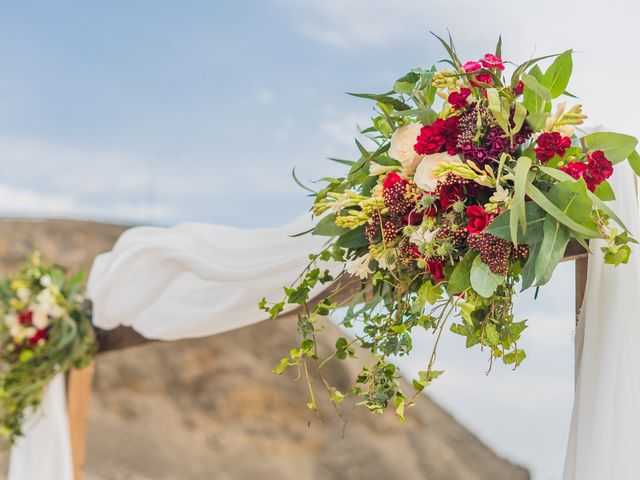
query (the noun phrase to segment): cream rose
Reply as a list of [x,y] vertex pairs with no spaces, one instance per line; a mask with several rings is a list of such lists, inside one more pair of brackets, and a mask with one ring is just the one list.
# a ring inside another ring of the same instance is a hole
[[461,159],[457,156],[452,156],[446,153],[434,153],[436,154],[425,155],[417,168],[414,177],[414,181],[422,190],[431,191],[435,189],[437,183],[437,179],[434,173],[435,168],[444,163],[462,163]]
[[412,123],[401,127],[392,134],[391,139],[391,143],[389,151],[389,156],[402,164],[402,173],[409,176],[413,173],[424,156],[415,152],[414,147],[421,129],[422,125],[418,123]]

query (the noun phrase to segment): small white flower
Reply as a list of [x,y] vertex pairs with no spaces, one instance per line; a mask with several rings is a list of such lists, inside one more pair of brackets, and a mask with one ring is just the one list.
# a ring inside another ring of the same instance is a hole
[[423,157],[415,151],[414,147],[421,130],[423,126],[418,123],[411,123],[401,127],[394,132],[391,137],[391,142],[389,150],[389,156],[402,164],[402,173],[409,175],[413,174]]
[[33,315],[32,318],[32,324],[39,330],[45,329],[49,324],[49,316],[48,309],[41,305],[37,305],[32,308]]
[[5,316],[4,321],[5,325],[10,329],[14,329],[20,326],[19,318],[15,315],[11,314]]
[[372,272],[369,267],[370,260],[370,256],[371,255],[367,254],[363,256],[352,260],[348,260],[345,265],[347,273],[358,277],[362,279],[366,279]]
[[29,300],[31,293],[31,291],[27,288],[19,288],[16,293],[20,301],[25,302]]
[[431,243],[434,238],[440,229],[436,229],[431,231],[429,230],[418,229],[413,232],[410,238],[410,242],[418,246]]
[[390,253],[386,253],[388,254],[383,254],[377,259],[379,267],[386,270],[392,270],[396,268],[396,260],[395,255]]
[[418,166],[415,173],[414,178],[415,183],[423,190],[428,191],[432,191],[436,188],[437,182],[437,178],[434,171],[438,166],[444,163],[462,163],[461,159],[457,156],[452,156],[446,153],[435,153],[437,154],[426,155],[422,160]]
[[40,282],[41,286],[45,288],[51,287],[52,283],[51,277],[47,275],[43,275],[45,276],[41,277]]
[[54,296],[52,292],[48,289],[43,289],[36,297],[36,302],[41,305],[48,307],[55,305],[56,301]]

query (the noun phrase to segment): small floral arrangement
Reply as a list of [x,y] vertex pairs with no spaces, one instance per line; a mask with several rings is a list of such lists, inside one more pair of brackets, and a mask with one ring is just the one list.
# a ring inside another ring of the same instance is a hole
[[66,372],[72,368],[81,368],[89,363],[96,350],[96,340],[87,311],[83,307],[84,297],[81,289],[84,279],[82,271],[68,279],[63,269],[43,263],[37,252],[15,277],[0,281],[0,412],[1,432],[12,441],[23,434],[23,425],[30,408],[36,408],[41,401],[45,387],[55,375]]
[[[635,152],[636,138],[606,131],[578,137],[578,127],[586,120],[580,104],[553,103],[562,96],[572,103],[575,98],[567,89],[572,70],[572,51],[531,59],[519,65],[502,59],[501,39],[494,53],[462,63],[451,40],[438,37],[448,55],[444,69],[414,69],[394,83],[393,90],[382,94],[352,94],[375,102],[373,125],[361,132],[371,140],[373,149],[355,140],[361,156],[356,161],[336,160],[349,169],[343,178],[325,178],[326,186],[314,194],[313,212],[319,219],[311,234],[329,237],[325,249],[310,256],[310,263],[296,283],[285,288],[285,300],[273,304],[263,299],[260,306],[274,318],[288,305],[298,306],[301,342],[274,370],[277,374],[294,365],[305,375],[319,375],[335,403],[354,395],[373,412],[381,412],[391,404],[401,418],[418,394],[443,372],[436,368],[436,348],[445,329],[464,337],[467,348],[479,346],[488,352],[490,366],[496,358],[515,368],[526,358],[518,343],[527,321],[514,319],[512,299],[517,290],[547,284],[571,240],[588,249],[590,239],[604,239],[604,262],[616,265],[628,262],[631,242],[636,243],[607,202],[616,198],[608,181],[616,164],[628,159],[634,171],[640,175],[640,156]],[[389,358],[410,353],[415,329],[425,329],[435,334],[433,352],[412,384],[416,392],[410,397],[400,389],[399,372]],[[328,360],[354,357],[357,345],[371,352],[371,358],[348,391],[338,391],[322,375]],[[315,339],[321,329],[318,319],[344,307],[343,324],[349,328],[359,321],[361,334],[351,340],[340,338],[328,358],[320,358]],[[322,283],[332,285],[319,301],[310,302],[310,291]],[[339,276],[329,274],[324,261],[340,262],[344,266]],[[317,409],[314,393],[310,390],[309,409]],[[345,302],[344,291],[357,291]]]

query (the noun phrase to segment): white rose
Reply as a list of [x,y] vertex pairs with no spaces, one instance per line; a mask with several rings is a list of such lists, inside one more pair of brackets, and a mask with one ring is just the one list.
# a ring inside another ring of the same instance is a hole
[[412,123],[401,127],[392,134],[391,139],[391,143],[389,151],[389,156],[402,164],[402,172],[406,175],[410,175],[413,173],[423,157],[424,156],[415,152],[414,147],[417,141],[422,125],[418,123]]
[[417,168],[414,177],[414,181],[422,190],[431,191],[435,189],[437,183],[437,179],[434,173],[434,169],[438,166],[444,163],[463,163],[458,156],[452,156],[446,153],[435,153],[424,157]]

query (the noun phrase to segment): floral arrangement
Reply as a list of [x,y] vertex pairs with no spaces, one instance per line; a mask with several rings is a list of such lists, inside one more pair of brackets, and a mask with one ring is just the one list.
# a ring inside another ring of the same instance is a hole
[[85,300],[81,289],[84,279],[82,271],[68,279],[63,269],[43,263],[38,254],[34,254],[30,262],[13,278],[0,281],[0,431],[12,442],[23,433],[23,426],[28,414],[28,409],[37,407],[41,401],[45,387],[55,375],[66,372],[72,368],[81,368],[90,362],[97,345],[89,317],[83,306]]
[[[580,104],[553,103],[560,96],[572,102],[577,98],[566,90],[572,71],[572,51],[531,59],[519,65],[503,60],[501,38],[495,50],[476,61],[461,62],[453,42],[436,36],[448,54],[444,69],[414,69],[395,82],[392,91],[381,94],[351,94],[376,102],[372,126],[362,131],[372,142],[372,149],[355,140],[361,157],[356,161],[336,160],[349,169],[343,178],[325,178],[325,187],[315,192],[314,215],[320,219],[310,233],[329,237],[325,249],[310,256],[310,263],[295,284],[285,288],[285,299],[273,304],[263,299],[260,306],[274,318],[288,305],[298,306],[301,344],[273,370],[278,374],[295,365],[303,375],[319,375],[334,402],[339,403],[347,396],[355,396],[374,413],[392,406],[401,418],[420,392],[444,372],[435,368],[437,343],[446,329],[465,338],[467,348],[478,345],[488,352],[490,363],[497,359],[516,368],[527,356],[518,344],[527,322],[513,317],[512,300],[517,290],[547,284],[571,240],[588,249],[590,239],[604,239],[604,262],[616,265],[627,262],[631,251],[628,244],[635,241],[606,202],[616,198],[608,181],[617,163],[628,159],[634,171],[640,175],[640,157],[635,150],[637,139],[620,133],[598,132],[579,138],[578,127],[586,120]],[[398,371],[389,358],[411,352],[413,332],[416,328],[434,332],[434,351],[413,383],[415,393],[409,397],[401,388]],[[322,375],[328,360],[355,357],[357,345],[371,352],[371,359],[348,392],[337,391]],[[321,328],[317,320],[342,307],[346,309],[342,323],[349,328],[359,321],[362,334],[351,340],[340,338],[328,358],[319,358],[315,339]],[[322,283],[333,285],[319,300],[310,301],[310,291]],[[340,275],[331,275],[325,264],[328,260],[344,265]],[[310,409],[317,408],[310,381]],[[345,291],[357,292],[345,302]]]

